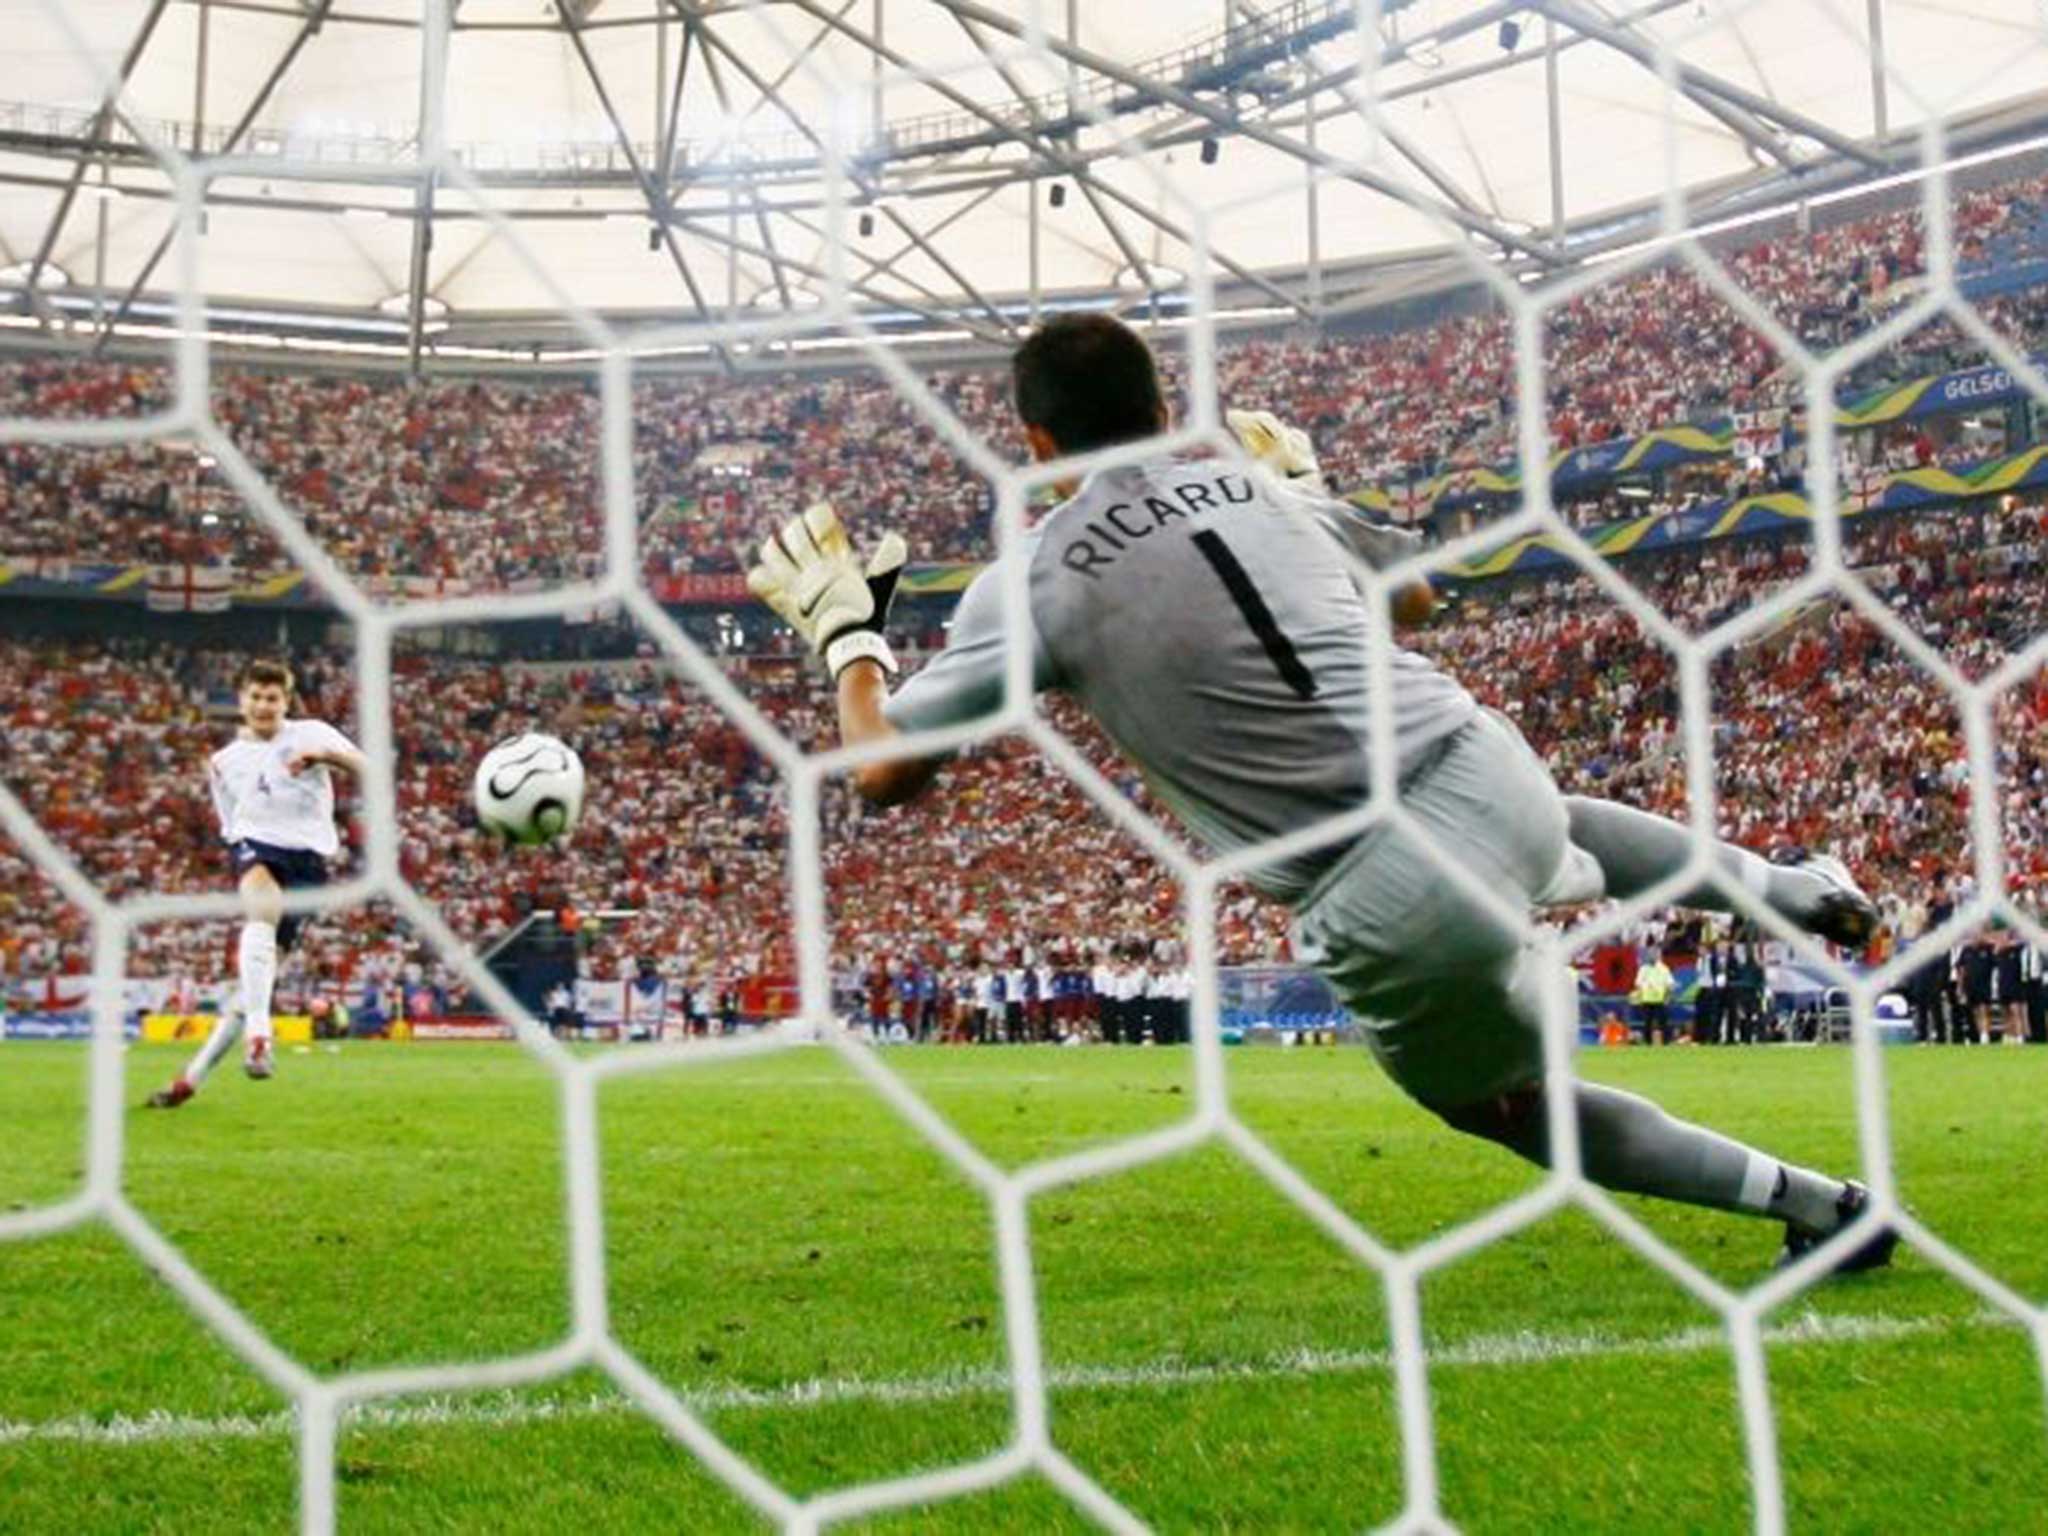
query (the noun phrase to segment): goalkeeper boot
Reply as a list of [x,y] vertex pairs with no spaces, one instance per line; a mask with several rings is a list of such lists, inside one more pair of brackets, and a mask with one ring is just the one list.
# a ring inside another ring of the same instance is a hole
[[[1792,1223],[1787,1223],[1784,1247],[1778,1258],[1777,1267],[1782,1268],[1795,1262],[1861,1216],[1870,1202],[1867,1187],[1849,1180],[1837,1202],[1837,1224],[1831,1232],[1817,1232]],[[1840,1275],[1888,1266],[1899,1241],[1897,1231],[1887,1226],[1877,1228],[1859,1244],[1834,1263],[1832,1273]]]
[[1799,859],[1794,866],[1824,882],[1829,888],[1805,919],[1804,926],[1812,933],[1842,948],[1859,951],[1867,947],[1878,931],[1882,918],[1875,904],[1862,892],[1841,860],[1818,853]]
[[146,1102],[146,1107],[157,1109],[175,1109],[193,1097],[195,1090],[184,1077],[178,1077],[166,1088],[150,1095]]
[[273,1064],[270,1040],[263,1038],[250,1040],[244,1064],[245,1075],[254,1080],[267,1080],[273,1076]]

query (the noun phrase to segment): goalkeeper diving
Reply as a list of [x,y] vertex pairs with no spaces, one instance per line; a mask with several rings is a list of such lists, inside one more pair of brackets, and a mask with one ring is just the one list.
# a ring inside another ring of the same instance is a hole
[[[1022,628],[1035,689],[1064,691],[1086,709],[1191,833],[1221,853],[1313,828],[1366,802],[1370,721],[1364,599],[1340,550],[1382,569],[1414,552],[1418,541],[1325,494],[1307,437],[1267,415],[1231,412],[1230,423],[1253,462],[1146,452],[1058,487],[1065,500],[1027,535],[1028,609]],[[1520,732],[1422,655],[1396,646],[1389,668],[1400,802],[1439,850],[1388,824],[1262,865],[1251,881],[1294,912],[1296,953],[1321,972],[1356,1018],[1379,1063],[1407,1093],[1450,1125],[1547,1166],[1552,1138],[1543,1080],[1542,995],[1557,979],[1531,941],[1439,871],[1448,856],[1486,887],[1531,910],[1643,892],[1685,867],[1693,847],[1686,828],[1613,802],[1561,793]],[[907,550],[889,533],[863,564],[831,507],[815,506],[768,539],[749,586],[813,646],[835,680],[842,740],[856,746],[985,718],[1005,694],[1004,595],[992,566],[962,596],[944,651],[891,693],[899,669],[882,630]],[[1573,1085],[1583,1169],[1600,1186],[1782,1221],[1787,1260],[1807,1252],[1865,1212],[1863,1186],[1781,1161],[1609,1086]],[[1058,316],[1029,336],[1012,359],[1015,400],[1034,457],[1042,462],[1155,438],[1169,423],[1154,357],[1138,334],[1106,315]],[[1838,861],[1823,856],[1782,867],[1732,843],[1718,846],[1716,875],[1681,904],[1723,911],[1734,886],[1827,941],[1859,948],[1875,933],[1878,912]],[[861,767],[855,786],[877,804],[907,801],[933,784],[944,758],[903,756]],[[1864,1269],[1889,1262],[1896,1234],[1875,1226],[1835,1267]],[[1427,614],[1427,586],[1395,593],[1396,621]]]

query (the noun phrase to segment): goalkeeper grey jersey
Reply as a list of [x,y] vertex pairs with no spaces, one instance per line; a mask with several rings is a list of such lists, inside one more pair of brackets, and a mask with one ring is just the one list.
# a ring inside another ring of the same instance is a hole
[[[1297,491],[1233,461],[1163,458],[1095,473],[1029,535],[1029,641],[1035,687],[1071,692],[1145,775],[1151,790],[1203,841],[1221,853],[1306,827],[1358,806],[1367,788],[1369,721],[1363,602],[1333,539],[1378,566],[1412,548],[1411,536],[1377,527],[1344,503]],[[890,698],[886,714],[900,730],[917,730],[968,722],[1000,707],[1005,682],[1001,573],[992,566],[976,577],[959,603],[945,649]],[[1421,656],[1396,647],[1391,668],[1397,756],[1403,773],[1429,748],[1472,718],[1477,705],[1460,685]],[[1344,851],[1335,845],[1262,869],[1254,883],[1277,899],[1295,902]]]

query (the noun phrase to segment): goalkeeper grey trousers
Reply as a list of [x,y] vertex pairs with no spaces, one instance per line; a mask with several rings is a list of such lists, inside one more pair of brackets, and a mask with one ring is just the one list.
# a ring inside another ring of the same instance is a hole
[[1296,957],[1318,969],[1352,1013],[1381,1066],[1413,1097],[1432,1108],[1457,1108],[1542,1078],[1542,1024],[1545,988],[1570,996],[1569,979],[1555,960],[1548,965],[1521,930],[1462,888],[1441,866],[1452,860],[1509,908],[1525,914],[1548,898],[1574,863],[1564,800],[1545,766],[1510,722],[1486,711],[1452,737],[1448,750],[1401,791],[1401,803],[1428,839],[1385,824],[1369,829],[1296,908]]

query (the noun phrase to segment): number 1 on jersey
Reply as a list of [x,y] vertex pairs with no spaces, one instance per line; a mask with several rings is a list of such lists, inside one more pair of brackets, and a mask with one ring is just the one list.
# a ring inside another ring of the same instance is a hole
[[1287,636],[1282,632],[1253,581],[1223,539],[1213,529],[1194,533],[1193,541],[1217,575],[1284,680],[1298,697],[1305,700],[1316,697],[1317,683]]

